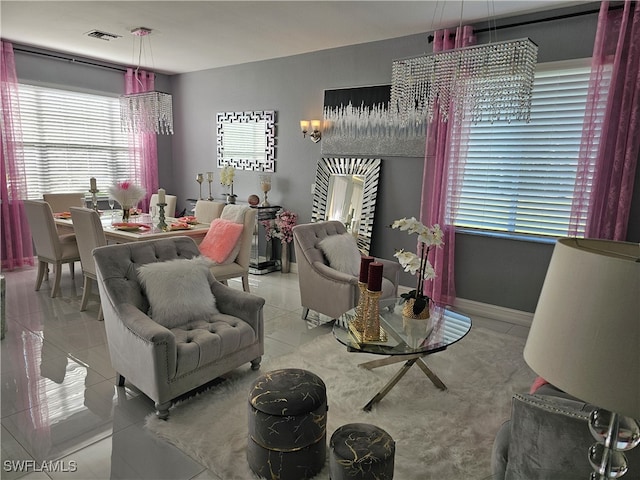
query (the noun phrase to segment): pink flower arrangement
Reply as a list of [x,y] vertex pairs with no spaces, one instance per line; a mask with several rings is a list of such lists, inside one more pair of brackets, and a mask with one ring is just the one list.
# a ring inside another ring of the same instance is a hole
[[289,243],[293,240],[292,230],[297,224],[297,214],[287,210],[282,209],[277,212],[275,221],[265,220],[261,222],[266,230],[266,239],[270,240],[274,238],[280,239],[281,243]]
[[130,208],[136,206],[146,193],[144,188],[138,186],[127,180],[120,182],[118,182],[109,188],[110,195],[119,203],[122,208]]

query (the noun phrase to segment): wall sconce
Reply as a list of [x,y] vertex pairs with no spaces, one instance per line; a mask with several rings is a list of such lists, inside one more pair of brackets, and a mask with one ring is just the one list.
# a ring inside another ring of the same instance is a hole
[[309,131],[310,124],[311,126],[312,133],[309,134],[309,138],[315,143],[319,142],[321,138],[320,125],[321,124],[320,120],[314,120],[310,121],[306,120],[300,121],[300,126],[304,139]]

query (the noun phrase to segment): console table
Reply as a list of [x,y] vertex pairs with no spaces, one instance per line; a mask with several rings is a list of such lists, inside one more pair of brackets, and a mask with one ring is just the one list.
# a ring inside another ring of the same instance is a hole
[[275,206],[251,206],[257,210],[256,221],[256,229],[253,237],[251,251],[249,272],[253,274],[264,274],[275,271],[280,270],[280,263],[276,247],[276,242],[266,239],[266,230],[263,221],[275,222],[277,212],[283,207]]

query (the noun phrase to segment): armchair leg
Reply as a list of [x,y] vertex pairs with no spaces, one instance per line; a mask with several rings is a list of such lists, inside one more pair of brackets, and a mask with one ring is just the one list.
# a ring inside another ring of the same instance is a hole
[[170,400],[169,402],[159,403],[155,402],[156,414],[160,420],[167,420],[169,416],[169,409],[171,405],[171,404]]
[[242,276],[242,280],[243,290],[246,292],[250,292],[249,281],[248,274],[246,274]]
[[301,317],[304,320],[306,320],[309,312],[309,308],[305,307],[304,306]]
[[259,369],[260,367],[261,361],[261,357],[257,357],[257,358],[252,360],[251,363],[251,369],[254,370],[254,371]]

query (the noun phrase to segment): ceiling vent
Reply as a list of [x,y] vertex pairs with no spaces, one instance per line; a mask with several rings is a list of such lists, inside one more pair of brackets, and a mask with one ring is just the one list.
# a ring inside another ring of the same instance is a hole
[[121,35],[114,34],[102,31],[97,30],[93,30],[85,34],[88,36],[94,38],[100,39],[105,41],[109,41],[113,39],[116,39],[121,37]]

